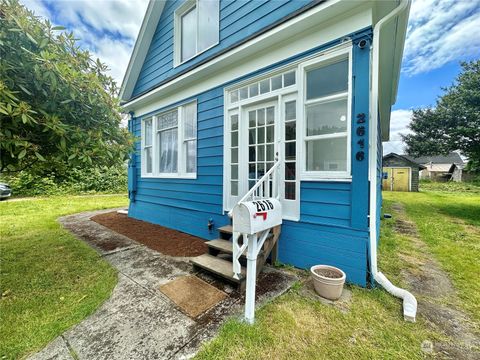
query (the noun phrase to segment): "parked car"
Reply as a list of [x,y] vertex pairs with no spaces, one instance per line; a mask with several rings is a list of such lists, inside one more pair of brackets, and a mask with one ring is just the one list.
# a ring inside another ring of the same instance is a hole
[[11,196],[11,188],[7,185],[9,184],[1,183],[0,184],[0,200],[3,200]]

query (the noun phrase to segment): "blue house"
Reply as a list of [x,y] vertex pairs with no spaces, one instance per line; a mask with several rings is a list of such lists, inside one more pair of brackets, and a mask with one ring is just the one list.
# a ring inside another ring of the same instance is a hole
[[129,216],[211,240],[217,237],[216,230],[231,223],[228,213],[267,172],[274,168],[263,197],[276,193],[282,206],[283,223],[278,243],[278,261],[304,269],[319,263],[340,267],[347,275],[347,281],[362,286],[378,281],[376,255],[381,203],[381,142],[389,138],[390,112],[396,96],[410,2],[398,1],[290,0],[256,0],[248,1],[208,0],[150,1],[121,89],[121,98],[125,110],[131,114],[129,129],[138,139],[129,167]]

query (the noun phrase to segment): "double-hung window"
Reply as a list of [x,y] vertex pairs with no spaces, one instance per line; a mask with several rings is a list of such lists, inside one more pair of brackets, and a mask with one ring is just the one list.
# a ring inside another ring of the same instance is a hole
[[197,163],[197,109],[196,102],[191,102],[157,114],[142,121],[142,176],[147,177],[169,177],[192,178],[196,177]]
[[304,113],[305,123],[304,130],[305,158],[304,168],[306,177],[317,178],[348,178],[350,174],[350,70],[350,60],[347,52],[343,55],[315,64],[310,65],[305,68],[305,86]]
[[175,39],[174,41],[175,65],[178,65],[192,58],[211,47],[215,45],[219,42],[219,0],[189,0],[175,11]]

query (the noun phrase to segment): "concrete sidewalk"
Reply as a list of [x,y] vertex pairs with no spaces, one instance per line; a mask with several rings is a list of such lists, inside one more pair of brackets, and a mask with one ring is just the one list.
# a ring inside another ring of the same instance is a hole
[[[92,315],[57,338],[30,359],[168,359],[185,359],[193,357],[198,350],[201,343],[212,338],[221,324],[228,316],[240,315],[243,310],[244,297],[232,287],[216,279],[200,273],[199,277],[228,294],[227,298],[194,320],[181,312],[178,307],[159,291],[159,286],[181,276],[193,273],[193,269],[186,258],[176,258],[163,255],[110,230],[90,220],[96,214],[113,211],[109,210],[78,214],[61,218],[60,222],[78,237],[91,245],[113,266],[118,270],[118,282],[110,298]],[[259,304],[286,291],[297,278],[292,274],[266,266],[259,278],[257,288]],[[104,251],[101,245],[109,242],[117,243],[117,248],[112,251]]]

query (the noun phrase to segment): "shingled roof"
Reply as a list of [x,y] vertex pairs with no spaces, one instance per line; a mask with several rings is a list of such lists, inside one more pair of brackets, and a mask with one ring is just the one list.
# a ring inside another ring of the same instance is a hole
[[402,155],[405,157],[417,163],[422,164],[458,164],[462,165],[463,161],[461,157],[458,153],[454,152],[452,152],[447,155],[424,156],[418,157],[417,158],[406,155]]

